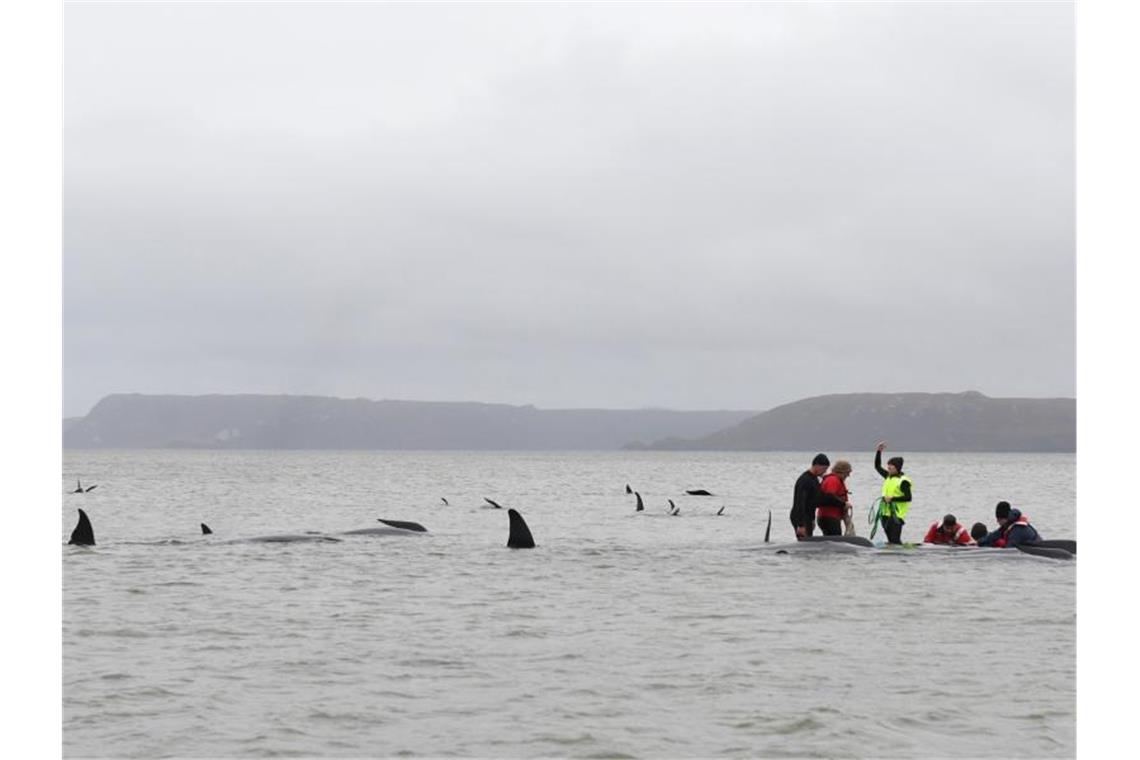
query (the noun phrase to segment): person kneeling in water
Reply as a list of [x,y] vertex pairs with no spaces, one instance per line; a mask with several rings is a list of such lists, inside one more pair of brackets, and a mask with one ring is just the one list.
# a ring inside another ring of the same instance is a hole
[[967,546],[976,544],[975,540],[963,525],[958,523],[954,514],[947,514],[940,523],[936,522],[931,525],[924,539],[924,543],[939,544],[950,544]]
[[989,546],[997,548],[1014,548],[1022,544],[1034,543],[1042,540],[1041,534],[1029,523],[1028,518],[1022,514],[1020,510],[1011,508],[1009,502],[1001,501],[994,510],[999,525],[998,529],[988,534],[978,542],[979,546]]

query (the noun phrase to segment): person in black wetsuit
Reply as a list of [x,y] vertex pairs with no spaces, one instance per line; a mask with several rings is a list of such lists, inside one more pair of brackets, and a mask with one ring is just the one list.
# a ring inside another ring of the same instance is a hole
[[821,492],[819,479],[826,471],[831,462],[825,454],[820,453],[814,457],[811,467],[799,476],[794,486],[793,495],[793,504],[790,514],[790,519],[798,539],[809,537],[813,534],[816,509],[821,506],[845,506],[842,500],[830,494]]

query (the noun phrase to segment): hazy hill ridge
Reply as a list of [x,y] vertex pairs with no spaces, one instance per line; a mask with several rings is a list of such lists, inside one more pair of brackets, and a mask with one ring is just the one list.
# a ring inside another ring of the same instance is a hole
[[1073,452],[1076,446],[1076,400],[1071,398],[991,398],[975,391],[960,393],[862,393],[819,396],[780,406],[756,415],[724,430],[698,437],[671,436],[649,445],[629,444],[626,448],[662,450],[793,451],[870,450],[878,439],[888,439],[892,451],[914,451]]
[[457,402],[423,402],[280,395],[205,395],[201,396],[116,394],[103,398],[86,417],[65,419],[63,433],[64,448],[350,449],[461,450],[615,450],[631,440],[652,440],[668,436],[701,436],[749,418],[756,411],[714,411],[692,412],[651,409],[635,410],[544,410],[529,406]]

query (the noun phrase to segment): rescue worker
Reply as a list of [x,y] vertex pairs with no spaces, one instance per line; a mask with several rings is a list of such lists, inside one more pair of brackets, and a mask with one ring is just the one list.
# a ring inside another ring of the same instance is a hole
[[995,508],[995,515],[998,521],[998,529],[988,534],[978,542],[979,546],[989,546],[997,548],[1014,548],[1020,545],[1033,543],[1043,540],[1041,535],[1030,523],[1027,517],[1022,514],[1020,510],[1011,507],[1008,502],[1000,501]]
[[[844,460],[839,460],[831,467],[831,472],[824,476],[820,484],[821,499],[816,511],[816,517],[819,528],[824,535],[836,536],[843,535],[843,522],[846,515],[852,508],[845,483],[852,470],[850,463]],[[834,500],[825,500],[827,496],[831,496]]]
[[800,475],[794,486],[793,497],[793,504],[790,514],[790,519],[794,528],[797,540],[812,536],[814,528],[814,518],[816,509],[823,504],[837,504],[842,506],[842,502],[830,495],[821,493],[819,479],[826,471],[831,461],[821,452],[814,457],[810,468]]
[[912,480],[902,472],[904,459],[896,455],[888,460],[886,469],[882,468],[881,455],[887,444],[884,440],[877,444],[874,465],[875,469],[884,479],[879,517],[880,522],[887,536],[888,542],[892,544],[901,544],[901,533],[912,499]]
[[981,540],[987,536],[989,532],[987,527],[984,523],[976,522],[971,528],[970,534],[974,541],[980,544]]
[[965,546],[976,545],[976,541],[963,525],[958,523],[956,517],[952,514],[946,514],[941,522],[932,523],[924,539],[924,543],[939,544],[951,544]]

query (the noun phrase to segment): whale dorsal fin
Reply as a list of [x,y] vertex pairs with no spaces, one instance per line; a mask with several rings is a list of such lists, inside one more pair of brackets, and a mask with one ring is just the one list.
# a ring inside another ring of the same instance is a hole
[[642,498],[638,492],[634,492],[637,501],[636,510],[637,512],[644,511],[644,506]]
[[202,535],[209,535],[213,533],[213,532],[206,523],[202,523],[200,524]]
[[78,522],[70,537],[69,545],[91,546],[95,545],[95,540],[91,523],[85,512],[81,509],[78,509],[79,517]]
[[495,501],[489,498],[485,497],[484,496],[484,500],[493,507],[498,509],[502,509],[502,506]]
[[520,514],[513,508],[508,510],[509,526],[509,534],[507,546],[510,548],[533,548],[535,545],[532,535],[526,523]]

